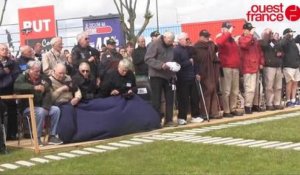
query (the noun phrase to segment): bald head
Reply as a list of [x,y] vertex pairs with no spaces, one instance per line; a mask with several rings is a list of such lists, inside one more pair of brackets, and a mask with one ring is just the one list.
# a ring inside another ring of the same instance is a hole
[[145,48],[146,44],[145,46],[145,40],[144,36],[140,36],[140,38],[139,36],[137,42],[139,47]]
[[90,74],[90,65],[88,63],[84,62],[82,62],[79,66],[79,71],[82,76],[86,79],[88,79]]
[[20,50],[22,56],[29,58],[33,58],[33,50],[30,46],[26,45],[25,45],[21,47]]
[[62,81],[64,79],[66,72],[66,68],[64,64],[63,63],[59,63],[55,65],[54,70],[54,77],[59,80]]

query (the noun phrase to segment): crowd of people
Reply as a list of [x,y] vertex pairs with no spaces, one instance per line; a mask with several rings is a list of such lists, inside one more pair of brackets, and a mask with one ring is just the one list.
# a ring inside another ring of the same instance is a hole
[[[243,32],[238,37],[232,35],[234,27],[228,20],[222,24],[220,32],[214,39],[207,29],[199,31],[199,40],[192,45],[187,33],[180,33],[175,40],[175,35],[171,32],[165,32],[162,36],[157,30],[151,33],[152,40],[147,46],[143,36],[137,37],[137,47],[131,42],[117,48],[116,41],[112,38],[108,39],[100,51],[90,46],[88,33],[82,32],[77,37],[77,44],[73,48],[71,52],[67,49],[63,50],[63,41],[61,37],[54,37],[50,42],[52,48],[48,51],[43,53],[41,44],[37,43],[32,47],[25,45],[20,48],[21,56],[16,59],[9,56],[9,50],[6,44],[0,44],[0,95],[21,94],[33,94],[37,124],[39,144],[43,145],[41,138],[46,116],[51,118],[50,135],[48,144],[60,144],[65,140],[62,141],[58,132],[59,123],[63,112],[61,106],[68,104],[75,108],[82,103],[88,103],[92,100],[100,98],[104,99],[113,96],[120,96],[128,101],[137,95],[149,103],[142,103],[141,105],[151,104],[159,117],[162,127],[188,124],[187,116],[189,112],[192,118],[190,122],[201,122],[208,119],[219,119],[223,117],[231,117],[263,111],[261,99],[265,97],[266,110],[279,110],[300,104],[300,100],[296,98],[299,78],[300,54],[297,46],[300,42],[300,36],[293,37],[295,31],[289,28],[285,29],[281,37],[268,28],[263,31],[260,40],[253,25],[247,22],[243,26]],[[17,104],[15,100],[2,100],[7,108],[8,121],[7,128],[7,140],[17,139],[18,134],[17,111],[25,115],[29,112],[28,104],[22,101]],[[178,110],[177,122],[173,120],[175,105]],[[245,103],[238,107],[238,101],[241,97]]]

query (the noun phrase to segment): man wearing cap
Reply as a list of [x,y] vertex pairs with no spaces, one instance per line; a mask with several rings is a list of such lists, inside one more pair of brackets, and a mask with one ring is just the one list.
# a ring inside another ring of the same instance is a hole
[[90,46],[89,37],[87,32],[83,32],[77,35],[77,40],[78,44],[74,46],[71,53],[72,57],[72,61],[73,67],[76,71],[78,71],[79,65],[82,62],[88,62],[91,68],[91,73],[96,76],[97,74],[97,65],[99,60],[100,54],[98,50]]
[[170,65],[169,67],[167,63],[173,62],[173,44],[175,36],[172,32],[165,32],[163,36],[156,40],[151,44],[149,46],[146,53],[145,57],[145,61],[148,66],[148,71],[150,78],[150,84],[152,92],[152,104],[155,109],[161,117],[161,100],[162,92],[163,90],[165,95],[164,97],[166,101],[166,115],[165,126],[177,126],[173,122],[173,105],[174,99],[173,82],[176,73],[172,71]]
[[219,116],[218,97],[217,92],[217,88],[219,80],[219,60],[216,54],[217,52],[217,47],[213,42],[209,40],[211,34],[205,29],[200,31],[199,35],[201,39],[194,45],[196,53],[195,60],[195,66],[199,66],[199,69],[197,69],[197,80],[200,81],[201,86],[202,86],[205,103],[201,100],[200,101],[201,106],[200,113],[204,117],[206,114],[204,105],[206,105],[207,111],[210,118],[218,119],[223,117]]
[[119,61],[123,59],[122,55],[121,54],[117,52],[116,47],[116,42],[113,38],[109,38],[106,42],[107,45],[106,50],[102,55],[100,61],[100,63],[98,67],[98,71],[100,79],[103,80],[107,72],[113,69],[117,69]]
[[152,31],[150,35],[151,39],[151,41],[149,44],[148,42],[147,49],[151,43],[159,38],[160,34],[158,31],[153,31],[153,33]]
[[260,112],[261,110],[259,106],[260,101],[259,96],[260,98],[258,84],[259,73],[260,69],[263,69],[264,62],[263,53],[262,53],[260,45],[258,41],[254,36],[255,29],[252,25],[251,23],[244,23],[243,28],[244,32],[243,33],[238,40],[240,48],[242,64],[241,69],[243,76],[244,85],[245,93],[245,113],[247,114],[251,114],[253,110],[254,111]]
[[295,105],[296,103],[296,92],[298,85],[298,81],[300,81],[300,74],[299,70],[300,60],[299,50],[298,49],[295,41],[293,38],[293,33],[296,32],[289,28],[288,28],[283,31],[283,38],[284,39],[280,40],[279,44],[281,48],[284,53],[283,60],[283,73],[285,77],[286,83],[286,95],[287,101],[286,105],[287,107],[291,107]]
[[230,22],[226,21],[222,25],[221,33],[217,36],[216,41],[219,51],[219,56],[221,63],[222,68],[220,73],[221,77],[221,87],[224,113],[223,117],[231,117],[241,115],[243,115],[236,110],[237,106],[237,99],[239,92],[239,76],[240,58],[239,49],[237,44],[232,36],[232,33],[234,28]]
[[283,109],[283,106],[281,106],[282,83],[283,74],[282,73],[282,53],[278,47],[278,44],[279,40],[274,37],[274,35],[271,29],[269,28],[265,28],[261,36],[262,38],[259,42],[264,55],[265,64],[264,66],[263,73],[266,97],[266,110],[274,110]]

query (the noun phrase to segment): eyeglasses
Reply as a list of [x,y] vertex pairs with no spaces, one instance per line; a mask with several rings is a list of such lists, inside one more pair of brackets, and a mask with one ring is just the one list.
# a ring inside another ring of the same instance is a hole
[[89,73],[91,71],[89,70],[82,70],[79,72],[84,73]]

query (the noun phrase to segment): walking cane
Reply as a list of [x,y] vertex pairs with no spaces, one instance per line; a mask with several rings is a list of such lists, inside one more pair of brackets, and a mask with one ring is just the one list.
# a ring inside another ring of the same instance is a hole
[[[171,83],[173,94],[173,100],[172,111],[174,112],[176,109],[176,99],[177,101],[176,96],[176,85],[175,80],[176,82],[175,78],[173,78],[171,79]],[[177,124],[174,125],[177,126]],[[173,122],[173,117],[172,120]]]
[[[258,73],[258,97],[259,109],[260,111],[264,111],[266,107],[265,104],[265,96],[263,84],[263,74],[260,70]],[[262,88],[262,93],[261,91]],[[262,100],[263,97],[263,102]]]
[[196,80],[198,83],[199,87],[200,95],[202,98],[203,103],[206,115],[207,121],[209,122],[210,121],[209,116],[207,110],[205,101],[202,88],[200,81]]
[[260,112],[261,108],[261,91],[260,93],[261,89],[261,82],[260,69],[257,73],[257,77],[258,75],[256,83],[258,83],[258,109]]

